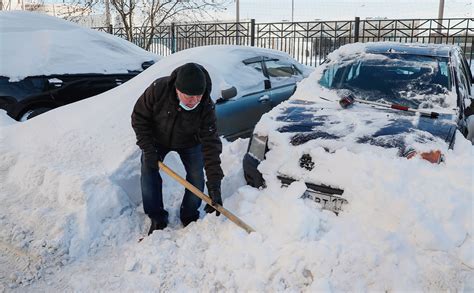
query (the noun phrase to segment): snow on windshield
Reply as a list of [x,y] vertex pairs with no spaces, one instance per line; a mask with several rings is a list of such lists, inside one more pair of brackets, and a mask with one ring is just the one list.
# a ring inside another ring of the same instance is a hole
[[452,78],[449,69],[448,58],[422,56],[402,54],[368,54],[359,54],[346,56],[341,60],[334,60],[327,65],[320,80],[322,86],[332,89],[347,89],[352,91],[358,98],[373,101],[399,104],[415,108],[438,108],[451,109],[456,107],[456,95],[452,92],[451,83]]

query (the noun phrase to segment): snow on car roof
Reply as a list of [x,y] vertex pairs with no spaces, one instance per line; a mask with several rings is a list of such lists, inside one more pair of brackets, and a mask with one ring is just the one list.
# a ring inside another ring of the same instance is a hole
[[375,43],[367,44],[366,51],[372,53],[376,53],[397,52],[406,54],[421,55],[426,56],[449,57],[449,54],[453,47],[448,45],[442,44],[437,44],[409,43],[386,42],[377,42]]
[[453,48],[455,46],[440,44],[407,43],[387,42],[376,42],[372,43],[358,43],[348,44],[341,47],[329,54],[327,58],[331,60],[354,55],[367,53],[371,54],[394,53],[418,55],[440,57],[449,57],[449,53]]
[[62,19],[38,13],[22,11],[2,11],[0,15],[0,57],[2,61],[0,65],[0,76],[8,77],[12,81],[20,80],[28,76],[35,76],[61,74],[109,73],[124,73],[135,70],[142,70],[141,66],[143,62],[152,60],[157,61],[160,57],[137,46],[125,40],[106,33],[84,28],[78,25]]

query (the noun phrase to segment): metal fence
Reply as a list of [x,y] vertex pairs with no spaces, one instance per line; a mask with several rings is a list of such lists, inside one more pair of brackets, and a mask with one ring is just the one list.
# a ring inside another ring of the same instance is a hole
[[[133,28],[131,41],[144,48],[148,40],[151,40],[148,50],[164,56],[189,48],[204,45],[231,44],[253,46],[275,49],[287,52],[301,63],[313,66],[320,64],[330,52],[347,43],[383,41],[432,43],[445,44],[456,44],[462,48],[469,63],[473,63],[474,23],[474,18],[431,19],[361,20],[357,16],[354,20],[348,21],[281,22],[277,23],[256,23],[254,19],[248,22],[230,23],[214,23],[174,24],[156,27],[152,33],[152,27],[143,27]],[[126,38],[125,28],[100,27],[96,29],[108,32],[121,37]]]

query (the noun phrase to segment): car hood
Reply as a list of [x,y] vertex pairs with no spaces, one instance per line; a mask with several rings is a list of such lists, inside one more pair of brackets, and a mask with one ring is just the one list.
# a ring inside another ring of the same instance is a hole
[[387,148],[397,148],[402,151],[417,145],[439,144],[445,148],[450,146],[456,130],[456,123],[454,115],[446,114],[441,114],[438,118],[434,119],[413,113],[385,108],[378,108],[360,104],[356,104],[347,109],[342,109],[337,103],[323,104],[300,100],[289,100],[280,110],[275,117],[278,133],[288,133],[291,145],[301,145],[316,140],[330,149],[344,147],[349,148],[367,144]]

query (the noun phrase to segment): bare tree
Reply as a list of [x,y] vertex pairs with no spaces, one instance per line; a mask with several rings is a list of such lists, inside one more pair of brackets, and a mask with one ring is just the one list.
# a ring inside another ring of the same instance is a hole
[[40,11],[44,5],[44,1],[38,1],[36,2],[31,2],[26,4],[25,6],[25,10],[32,11]]
[[[119,26],[123,28],[123,36],[128,40],[132,42],[140,41],[140,46],[148,51],[153,43],[157,28],[165,23],[178,22],[198,22],[204,19],[208,20],[212,19],[212,12],[219,12],[224,10],[236,0],[64,0],[60,3],[55,2],[47,3],[53,0],[36,0],[37,4],[31,4],[28,10],[40,11],[52,14],[71,21],[81,23],[87,20],[92,21],[94,17],[98,17],[97,13],[103,14],[109,4],[119,19]],[[105,24],[101,24],[97,26],[102,26]]]
[[69,20],[75,22],[79,22],[89,15],[93,14],[95,8],[99,0],[72,0],[60,2],[44,0],[35,0],[33,1],[28,1],[28,3],[25,3],[25,10],[34,11],[45,13]]
[[220,11],[225,10],[228,5],[234,0],[110,0],[113,7],[119,16],[124,28],[127,40],[134,41],[134,27],[139,27],[143,28],[138,36],[146,42],[142,45],[145,49],[149,49],[153,41],[153,37],[156,31],[156,28],[162,24],[178,20],[185,21],[198,21],[207,15],[208,17],[210,11]]

